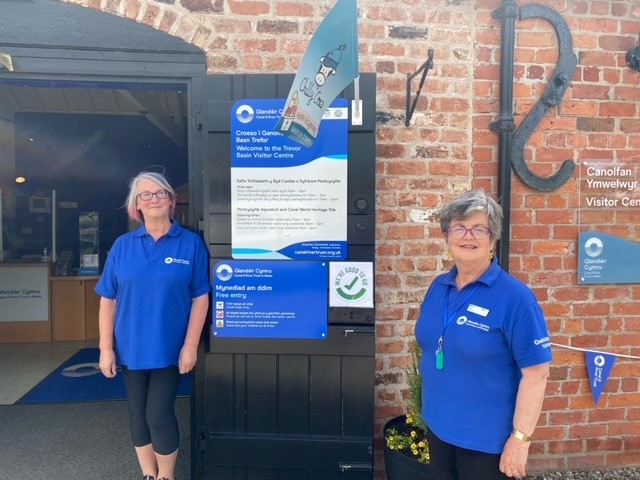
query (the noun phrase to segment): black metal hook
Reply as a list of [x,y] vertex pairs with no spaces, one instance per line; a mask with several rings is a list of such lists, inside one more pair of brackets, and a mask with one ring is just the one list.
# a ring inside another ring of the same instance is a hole
[[[428,49],[428,58],[416,72],[412,74],[407,74],[407,84],[406,91],[407,89],[406,102],[406,113],[405,126],[409,126],[419,98],[422,89],[425,82],[428,71],[433,68],[433,57],[434,53],[433,49]],[[412,103],[410,102],[411,92],[411,81],[421,72],[423,72],[416,95]]]
[[524,145],[551,106],[556,106],[560,103],[569,84],[577,65],[577,58],[573,51],[571,34],[567,23],[557,12],[546,6],[531,4],[523,6],[520,10],[520,20],[536,17],[547,20],[555,29],[559,45],[559,58],[555,69],[545,91],[513,134],[511,148],[511,161],[513,169],[521,180],[530,187],[542,191],[551,191],[560,187],[568,181],[572,175],[576,164],[571,160],[566,160],[558,171],[549,177],[541,177],[532,172],[528,167],[524,159]]
[[[637,43],[634,48],[629,49],[626,55],[626,60],[629,67],[634,70],[640,72],[640,47]],[[640,42],[640,37],[639,40]]]

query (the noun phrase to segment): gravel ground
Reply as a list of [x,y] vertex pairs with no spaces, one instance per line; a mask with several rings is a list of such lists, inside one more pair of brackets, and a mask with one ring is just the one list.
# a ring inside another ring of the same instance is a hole
[[527,475],[525,480],[640,480],[640,466],[633,468],[619,468],[606,470],[588,471],[573,471],[553,472],[541,474]]

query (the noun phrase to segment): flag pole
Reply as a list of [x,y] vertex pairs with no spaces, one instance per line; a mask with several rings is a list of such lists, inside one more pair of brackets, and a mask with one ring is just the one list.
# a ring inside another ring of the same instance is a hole
[[[360,78],[358,71],[358,76],[355,77],[354,82],[354,99],[352,102],[352,125],[362,125],[362,102],[360,99],[360,86],[359,82]],[[355,25],[355,34],[357,37],[357,0],[355,0],[354,11],[355,9],[355,17],[354,21]],[[356,41],[356,56],[360,55],[359,54],[357,46],[357,39]]]
[[359,83],[360,77],[359,74],[354,80],[354,99],[352,102],[352,125],[362,125],[362,100],[360,100],[360,87]]

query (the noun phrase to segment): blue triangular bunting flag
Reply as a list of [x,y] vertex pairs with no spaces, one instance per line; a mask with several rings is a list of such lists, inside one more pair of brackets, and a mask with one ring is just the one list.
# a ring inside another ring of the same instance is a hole
[[615,362],[616,356],[614,355],[599,352],[585,351],[585,359],[592,393],[595,405],[597,405],[601,394],[605,387],[607,380]]

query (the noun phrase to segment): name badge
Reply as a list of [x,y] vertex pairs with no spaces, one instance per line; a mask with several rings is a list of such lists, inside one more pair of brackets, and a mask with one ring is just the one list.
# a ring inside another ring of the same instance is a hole
[[489,310],[485,308],[473,304],[469,304],[467,311],[474,313],[483,317],[485,317],[489,314]]

